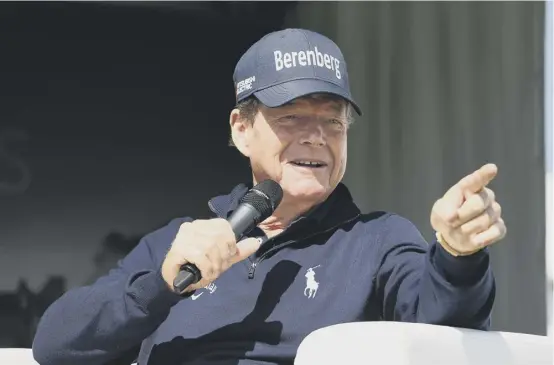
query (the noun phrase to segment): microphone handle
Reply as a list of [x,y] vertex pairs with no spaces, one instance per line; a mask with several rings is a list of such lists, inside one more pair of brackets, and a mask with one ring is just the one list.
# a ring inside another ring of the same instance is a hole
[[201,280],[201,274],[199,269],[193,264],[188,263],[182,266],[181,267],[179,272],[173,282],[174,291],[180,294],[189,286],[196,283]]
[[[232,213],[228,220],[235,235],[237,241],[245,234],[251,231],[255,226],[260,217],[259,211],[251,205],[247,203],[243,203]],[[198,282],[202,279],[200,270],[193,263],[188,263],[181,266],[180,270],[173,282],[174,291],[180,294],[189,286]]]

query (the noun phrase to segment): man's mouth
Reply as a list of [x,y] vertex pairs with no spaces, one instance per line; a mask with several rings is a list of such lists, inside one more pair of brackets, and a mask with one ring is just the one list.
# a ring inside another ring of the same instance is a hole
[[311,168],[319,168],[327,166],[326,162],[315,160],[294,160],[296,161],[291,161],[290,163],[297,166]]

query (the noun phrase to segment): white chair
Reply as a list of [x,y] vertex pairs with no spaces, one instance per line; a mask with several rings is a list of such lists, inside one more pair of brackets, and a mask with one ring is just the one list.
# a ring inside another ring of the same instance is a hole
[[[32,353],[32,349],[24,348],[0,348],[0,365],[39,365],[39,363],[34,360]],[[134,362],[132,365],[136,365]]]
[[299,347],[294,365],[350,364],[393,365],[553,365],[553,350],[552,337],[504,332],[488,332],[433,325],[392,322],[356,322],[330,326],[315,331],[307,336]]
[[[505,332],[488,332],[433,325],[391,322],[357,322],[330,326],[314,331],[305,338],[300,345],[295,360],[295,365],[339,365],[356,364],[387,365],[553,365],[553,346],[552,339],[544,336]],[[39,365],[33,358],[31,349],[23,348],[0,348],[0,365]]]
[[39,365],[34,359],[32,354],[32,350],[27,348],[0,348],[0,365]]

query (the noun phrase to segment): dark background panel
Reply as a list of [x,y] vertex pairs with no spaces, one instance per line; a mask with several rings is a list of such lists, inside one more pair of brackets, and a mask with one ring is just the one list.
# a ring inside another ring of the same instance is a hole
[[235,149],[227,146],[229,113],[234,104],[233,71],[238,58],[252,43],[271,30],[280,29],[286,11],[294,3],[226,3],[222,2],[142,3],[36,3],[0,3],[0,318],[0,347],[28,346],[36,321],[46,306],[67,289],[88,283],[104,273],[144,235],[178,216],[204,216],[209,213],[207,201],[211,196],[226,192],[235,184],[250,179],[248,165]]

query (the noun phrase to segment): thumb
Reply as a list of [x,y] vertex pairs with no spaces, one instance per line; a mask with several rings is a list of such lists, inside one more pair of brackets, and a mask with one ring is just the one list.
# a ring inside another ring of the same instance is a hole
[[232,265],[243,260],[254,254],[261,246],[261,241],[256,238],[247,238],[237,243],[237,251],[235,256],[231,259]]
[[[458,210],[461,203],[457,200],[448,200],[443,198],[438,201],[435,205],[433,210],[432,219],[440,217],[444,221],[450,224],[452,224],[456,222],[458,218]],[[432,222],[432,226],[437,230],[440,230],[439,226],[441,220],[438,220],[438,222]]]

